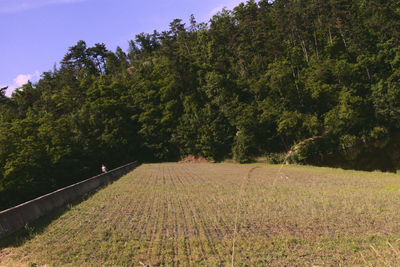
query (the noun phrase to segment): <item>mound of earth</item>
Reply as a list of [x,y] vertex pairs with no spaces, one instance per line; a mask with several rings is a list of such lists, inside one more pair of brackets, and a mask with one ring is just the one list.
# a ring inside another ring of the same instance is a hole
[[193,155],[189,155],[187,156],[180,161],[182,163],[204,163],[208,161],[202,157],[197,157]]

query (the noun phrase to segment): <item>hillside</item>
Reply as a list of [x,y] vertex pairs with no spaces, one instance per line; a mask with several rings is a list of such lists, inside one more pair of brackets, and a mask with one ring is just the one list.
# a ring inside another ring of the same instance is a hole
[[395,265],[399,262],[400,218],[398,213],[400,200],[400,178],[396,175],[377,172],[370,173],[326,168],[253,164],[249,165],[200,163],[194,164],[165,163],[161,164],[145,164],[64,213],[37,232],[31,230],[30,236],[0,249],[0,266],[21,266],[25,264],[44,266],[138,266],[142,265],[161,266],[225,266],[229,265],[274,266],[289,266],[300,265],[309,266],[370,265],[374,266]]

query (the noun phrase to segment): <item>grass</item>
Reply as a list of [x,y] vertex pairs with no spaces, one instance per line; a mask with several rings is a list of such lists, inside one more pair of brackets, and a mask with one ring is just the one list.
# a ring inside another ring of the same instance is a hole
[[96,193],[86,200],[68,209],[48,224],[40,227],[40,231],[31,230],[25,238],[0,248],[0,266],[163,266],[232,266],[272,266],[316,265],[321,266],[367,266],[396,265],[400,260],[400,177],[395,174],[376,172],[371,173],[336,169],[299,166],[285,166],[258,164],[241,165],[237,164],[190,164],[167,163],[143,165],[114,183]]

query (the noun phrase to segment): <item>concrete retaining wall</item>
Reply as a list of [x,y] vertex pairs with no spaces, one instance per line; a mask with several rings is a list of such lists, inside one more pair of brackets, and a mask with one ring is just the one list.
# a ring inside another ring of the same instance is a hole
[[47,215],[66,204],[78,199],[82,197],[86,194],[96,189],[117,179],[137,167],[139,164],[137,161],[132,163],[128,164],[112,170],[106,173],[98,175],[88,179],[66,187],[24,203],[6,210],[0,212],[0,239],[9,235],[17,231],[41,217]]

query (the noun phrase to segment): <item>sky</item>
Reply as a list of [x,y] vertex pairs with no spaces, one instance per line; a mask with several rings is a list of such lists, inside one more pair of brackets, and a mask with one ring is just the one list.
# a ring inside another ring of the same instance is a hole
[[96,43],[105,43],[108,49],[114,51],[118,45],[126,52],[128,45],[128,41],[134,39],[135,35],[141,33],[152,33],[154,29],[160,32],[168,29],[170,22],[177,18],[188,24],[191,13],[195,16],[197,22],[207,22],[214,15],[223,8],[232,9],[244,0],[0,0],[0,87],[9,86],[6,95],[10,96],[12,91],[29,81],[36,82],[42,73],[53,69],[54,65],[59,63],[70,47],[74,45],[80,40],[84,40],[88,46],[92,46]]

